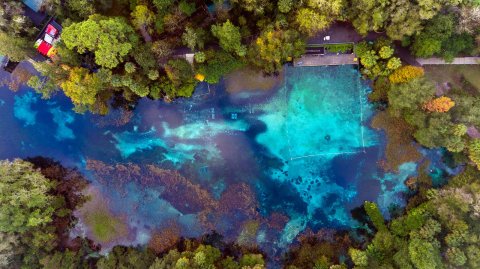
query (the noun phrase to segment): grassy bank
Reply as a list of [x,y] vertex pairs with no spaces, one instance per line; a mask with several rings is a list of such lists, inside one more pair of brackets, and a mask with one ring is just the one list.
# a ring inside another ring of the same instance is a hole
[[455,88],[462,88],[465,86],[469,86],[474,88],[478,91],[480,91],[480,65],[430,65],[424,67],[426,77],[436,82],[441,83],[449,82]]

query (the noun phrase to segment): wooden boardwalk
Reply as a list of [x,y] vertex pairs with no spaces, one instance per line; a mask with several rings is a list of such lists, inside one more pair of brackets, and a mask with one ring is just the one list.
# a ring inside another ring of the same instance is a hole
[[358,65],[358,60],[354,54],[350,54],[328,55],[310,55],[306,54],[308,55],[303,55],[299,58],[294,60],[293,64],[295,67],[308,66],[321,66],[342,65]]

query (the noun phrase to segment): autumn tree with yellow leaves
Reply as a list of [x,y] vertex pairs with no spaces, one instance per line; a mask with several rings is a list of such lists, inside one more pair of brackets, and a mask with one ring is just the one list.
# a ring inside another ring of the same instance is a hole
[[443,113],[448,112],[451,108],[455,106],[455,102],[450,98],[445,96],[441,96],[441,97],[436,98],[426,102],[423,106],[423,109],[429,112],[438,112]]
[[256,41],[249,51],[249,54],[252,64],[262,69],[268,73],[272,73],[282,69],[284,62],[300,56],[305,51],[305,41],[300,36],[299,32],[292,30],[273,29],[273,28],[263,32],[256,40]]
[[82,112],[92,107],[96,103],[99,92],[105,89],[105,84],[110,80],[111,72],[105,69],[101,69],[96,73],[90,73],[89,70],[81,67],[75,67],[70,70],[69,78],[61,84],[61,86],[66,96],[70,98],[75,106],[76,112]]
[[415,78],[418,78],[424,76],[424,68],[408,65],[400,68],[396,70],[390,75],[389,74],[389,79],[391,83],[404,83],[409,81]]

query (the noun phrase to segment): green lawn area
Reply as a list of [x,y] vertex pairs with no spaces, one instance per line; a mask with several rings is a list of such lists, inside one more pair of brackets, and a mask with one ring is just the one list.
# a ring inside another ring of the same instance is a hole
[[478,91],[480,91],[480,65],[429,65],[425,66],[424,65],[426,77],[436,82],[441,83],[450,82],[454,87],[459,88],[463,88],[467,83],[473,87]]
[[339,52],[344,53],[348,51],[353,49],[353,44],[349,43],[344,43],[340,44],[325,44],[324,47],[329,52],[336,53],[334,52]]
[[353,50],[354,46],[354,44],[350,43],[338,43],[336,44],[308,44],[307,47],[314,48],[318,48],[322,47],[326,49],[328,52],[332,53],[341,52],[339,53],[344,53],[350,50]]

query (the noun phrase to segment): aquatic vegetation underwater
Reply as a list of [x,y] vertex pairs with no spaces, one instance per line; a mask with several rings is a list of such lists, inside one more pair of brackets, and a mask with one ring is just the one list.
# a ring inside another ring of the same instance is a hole
[[113,247],[113,243],[122,238],[128,236],[128,227],[122,219],[121,217],[113,215],[109,210],[108,205],[108,200],[102,198],[101,194],[98,191],[94,190],[86,191],[91,200],[86,203],[77,213],[77,217],[81,218],[85,224],[89,227],[87,235],[93,240],[101,244],[112,244],[111,247]]
[[[377,202],[386,215],[391,204],[403,205],[402,193],[408,190],[403,181],[417,173],[417,162],[405,162],[388,172],[384,171],[380,164],[385,157],[385,140],[383,133],[368,127],[375,109],[367,102],[368,87],[362,83],[357,70],[353,66],[285,68],[281,85],[270,90],[226,92],[222,83],[215,85],[200,84],[192,98],[176,100],[173,104],[142,99],[133,113],[116,113],[110,125],[96,116],[70,114],[71,104],[61,95],[48,102],[42,100],[26,88],[16,94],[0,90],[0,98],[6,103],[0,107],[0,129],[11,131],[0,133],[0,158],[7,158],[40,155],[54,158],[66,165],[77,166],[92,182],[89,190],[95,197],[77,212],[81,222],[72,234],[89,235],[107,248],[114,244],[150,244],[160,251],[176,241],[175,236],[199,236],[214,229],[228,240],[247,245],[256,243],[269,253],[280,253],[300,234],[308,228],[315,230],[322,228],[354,228],[361,225],[351,217],[350,211],[368,200]],[[166,242],[158,242],[162,233],[167,238]]]

